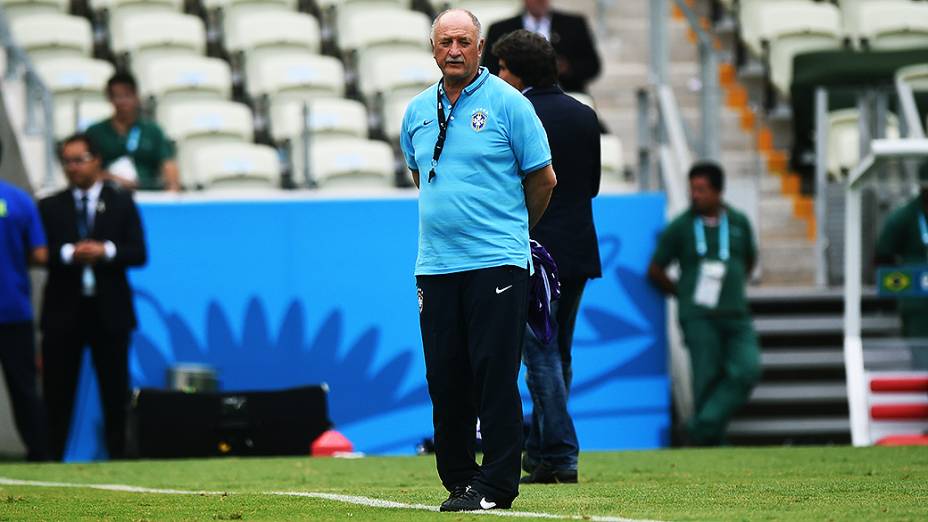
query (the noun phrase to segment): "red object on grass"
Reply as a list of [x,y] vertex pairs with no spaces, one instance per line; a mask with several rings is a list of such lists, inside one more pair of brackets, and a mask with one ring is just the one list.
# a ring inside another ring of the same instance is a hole
[[928,404],[886,404],[884,405],[875,405],[871,407],[871,417],[875,420],[928,420]]
[[885,377],[872,379],[870,383],[870,389],[874,392],[928,392],[928,376],[915,376],[911,377]]
[[353,452],[353,444],[342,434],[334,430],[328,430],[318,437],[311,445],[311,456],[331,456],[336,453],[349,452]]
[[894,435],[885,437],[877,441],[875,445],[882,446],[928,446],[928,435]]

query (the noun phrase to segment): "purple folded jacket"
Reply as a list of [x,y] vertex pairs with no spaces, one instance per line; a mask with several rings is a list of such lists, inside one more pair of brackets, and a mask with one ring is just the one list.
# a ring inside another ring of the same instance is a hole
[[530,279],[529,290],[528,324],[537,338],[544,344],[549,343],[557,333],[557,325],[551,310],[551,304],[560,298],[560,285],[557,266],[554,260],[542,245],[535,240],[531,240],[531,250],[534,273]]

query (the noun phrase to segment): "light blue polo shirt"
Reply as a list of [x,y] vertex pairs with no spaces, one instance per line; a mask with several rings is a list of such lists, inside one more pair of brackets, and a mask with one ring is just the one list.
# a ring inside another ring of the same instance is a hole
[[419,244],[415,275],[435,275],[508,265],[528,267],[530,258],[528,215],[522,182],[526,174],[551,164],[551,154],[545,131],[531,104],[519,91],[481,67],[476,79],[464,89],[453,108],[443,93],[446,116],[449,122],[444,149],[436,167],[436,177],[429,183],[428,176],[439,131],[437,117],[437,83],[416,96],[407,107],[402,126],[401,144],[408,167],[420,173],[419,216]]

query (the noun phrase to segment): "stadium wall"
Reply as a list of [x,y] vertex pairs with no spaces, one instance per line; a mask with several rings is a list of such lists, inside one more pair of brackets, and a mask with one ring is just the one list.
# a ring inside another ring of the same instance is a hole
[[[413,197],[378,199],[328,199],[309,197],[257,201],[188,199],[180,201],[143,200],[140,204],[150,250],[150,263],[132,274],[140,326],[134,337],[130,362],[134,387],[165,387],[167,370],[176,363],[204,363],[217,368],[221,390],[275,389],[325,382],[330,385],[330,417],[359,451],[375,454],[410,454],[421,439],[431,435],[431,410],[426,388],[418,325],[416,288],[412,273],[416,252],[417,209]],[[593,201],[605,276],[588,284],[577,324],[574,351],[574,383],[570,404],[583,450],[653,448],[668,445],[670,415],[664,301],[645,281],[646,265],[664,221],[665,205],[663,194],[602,195]],[[95,380],[86,354],[66,460],[79,461],[106,458],[101,437],[103,430]],[[522,380],[526,413],[532,407]]]

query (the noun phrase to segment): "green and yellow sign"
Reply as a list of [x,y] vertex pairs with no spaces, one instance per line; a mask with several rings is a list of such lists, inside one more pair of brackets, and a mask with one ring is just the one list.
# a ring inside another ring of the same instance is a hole
[[878,270],[877,277],[879,295],[889,297],[928,297],[928,266],[907,266],[899,267],[882,268]]
[[0,218],[4,218],[6,217],[8,213],[8,209],[6,201],[4,199],[0,198]]

